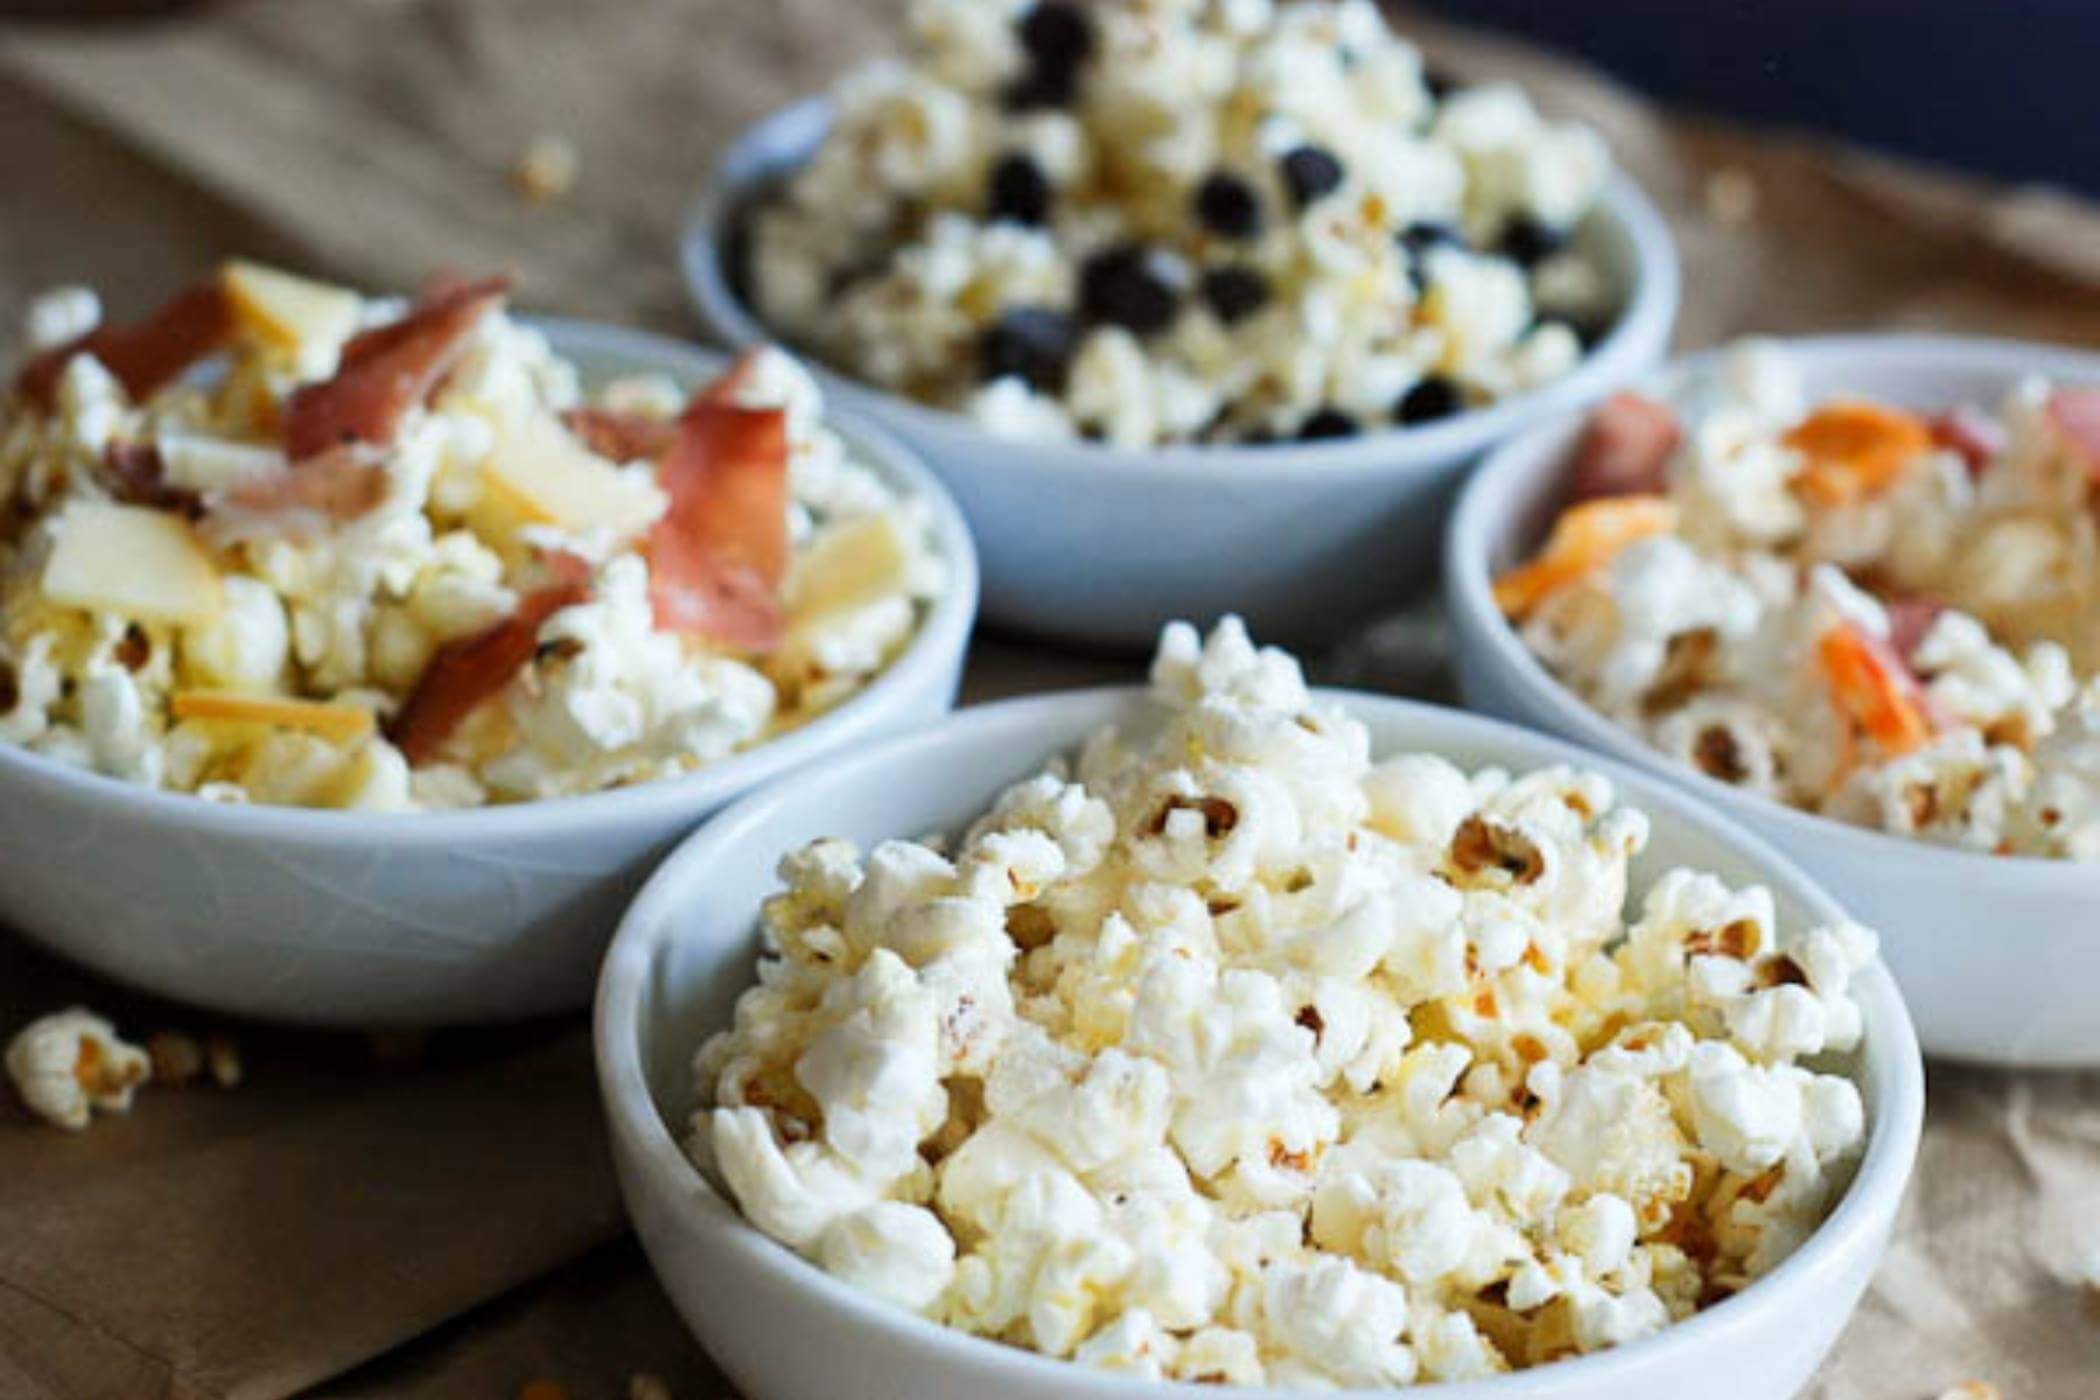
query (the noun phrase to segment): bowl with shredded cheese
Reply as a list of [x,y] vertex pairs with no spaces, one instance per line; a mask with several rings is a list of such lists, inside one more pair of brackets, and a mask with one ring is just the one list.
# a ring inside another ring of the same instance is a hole
[[1399,700],[1306,688],[1295,662],[1226,619],[1205,639],[1183,624],[1165,632],[1147,690],[1094,691],[986,706],[840,763],[820,786],[788,782],[725,813],[669,860],[622,925],[600,984],[595,1035],[616,1160],[637,1230],[674,1303],[745,1393],[783,1400],[841,1393],[1116,1397],[1440,1384],[1454,1397],[1766,1397],[1802,1384],[1845,1322],[1885,1244],[1918,1141],[1923,1075],[1905,1009],[1865,930],[1767,846],[1649,777],[1493,721]]
[[791,357],[765,349],[733,361],[614,327],[512,317],[505,280],[436,283],[414,298],[379,297],[235,261],[137,321],[106,318],[93,292],[67,288],[35,302],[0,421],[0,768],[9,869],[0,908],[24,932],[107,973],[165,994],[253,1015],[355,1024],[527,1015],[581,1000],[611,919],[647,858],[728,798],[816,753],[942,712],[951,701],[975,600],[974,554],[958,513],[906,449],[836,413]]

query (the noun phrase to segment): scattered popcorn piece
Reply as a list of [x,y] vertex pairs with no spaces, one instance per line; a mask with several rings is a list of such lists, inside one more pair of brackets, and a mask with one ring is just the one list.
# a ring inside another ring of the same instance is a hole
[[215,1084],[222,1089],[236,1088],[243,1080],[245,1072],[238,1046],[231,1036],[223,1032],[211,1032],[206,1035],[203,1047],[205,1064]]
[[672,1392],[667,1382],[652,1373],[635,1373],[628,1382],[628,1400],[673,1400]]
[[1703,194],[1704,208],[1709,219],[1724,226],[1739,226],[1749,223],[1755,216],[1762,196],[1756,179],[1747,171],[1734,166],[1713,171],[1707,178]]
[[1994,1385],[1980,1380],[1967,1380],[1942,1392],[1937,1400],[1999,1400],[2000,1392]]
[[204,1073],[206,1065],[205,1049],[194,1037],[181,1032],[163,1031],[149,1037],[145,1047],[152,1066],[152,1082],[158,1085],[177,1088],[186,1086]]
[[548,134],[533,138],[512,168],[512,180],[519,192],[532,202],[548,202],[566,195],[573,187],[580,170],[580,154],[574,142],[566,137]]
[[88,1128],[93,1111],[120,1113],[129,1111],[136,1090],[151,1077],[152,1065],[145,1051],[120,1039],[109,1021],[83,1008],[73,1008],[35,1020],[16,1034],[6,1050],[6,1068],[25,1106],[50,1123],[76,1132]]
[[1165,629],[1151,672],[1159,721],[1094,734],[942,843],[818,841],[780,860],[781,891],[762,906],[766,953],[728,1028],[699,1048],[689,1151],[757,1228],[867,1295],[957,1328],[1093,1367],[1147,1376],[1302,1388],[1387,1387],[1489,1374],[1637,1340],[1766,1274],[1815,1230],[1842,1189],[1867,1133],[1858,1087],[1801,1059],[1857,1046],[1863,1027],[1849,988],[1876,946],[1864,928],[1781,928],[1770,893],[1682,869],[1629,889],[1648,826],[1600,776],[1569,770],[1467,773],[1431,754],[1373,758],[1366,728],[1307,689],[1298,663],[1226,619],[1206,638],[1184,623]]

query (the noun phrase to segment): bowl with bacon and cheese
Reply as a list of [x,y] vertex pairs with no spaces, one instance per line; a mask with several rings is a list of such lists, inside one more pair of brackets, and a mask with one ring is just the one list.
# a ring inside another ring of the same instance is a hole
[[728,361],[667,340],[596,325],[512,317],[506,279],[437,281],[410,299],[380,298],[235,261],[137,321],[106,319],[92,292],[66,288],[34,302],[0,422],[0,899],[0,916],[63,953],[159,993],[263,1017],[349,1025],[487,1020],[580,1003],[611,919],[654,853],[736,794],[857,739],[925,720],[951,705],[976,598],[975,554],[952,502],[906,450],[827,405],[797,362],[769,348]]

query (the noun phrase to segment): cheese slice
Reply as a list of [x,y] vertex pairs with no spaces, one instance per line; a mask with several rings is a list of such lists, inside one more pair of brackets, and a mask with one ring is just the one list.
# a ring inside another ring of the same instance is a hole
[[655,521],[668,505],[665,495],[647,476],[622,470],[590,451],[551,415],[532,414],[503,427],[483,470],[495,494],[530,520],[574,531],[602,527],[622,536],[639,533]]
[[371,735],[376,727],[372,712],[360,706],[209,690],[175,692],[169,705],[175,718],[259,724],[305,731],[337,744],[353,743]]
[[880,512],[844,522],[819,533],[796,564],[788,594],[789,614],[794,623],[856,608],[907,588],[911,551],[894,512]]
[[45,596],[58,604],[114,613],[135,620],[184,624],[203,622],[217,615],[224,606],[223,585],[212,561],[186,522],[171,514],[142,507],[100,503],[78,503],[69,507],[56,523],[56,539],[41,582]]
[[229,440],[191,432],[163,431],[154,440],[168,485],[201,494],[219,492],[283,472],[289,465],[283,453],[275,448]]
[[350,290],[303,278],[251,262],[236,260],[223,265],[220,282],[241,327],[265,343],[294,354],[312,346],[337,346],[358,331],[362,300]]

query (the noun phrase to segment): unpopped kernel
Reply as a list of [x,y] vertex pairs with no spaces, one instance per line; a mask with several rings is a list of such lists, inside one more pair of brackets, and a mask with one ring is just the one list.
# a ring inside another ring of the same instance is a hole
[[1749,1284],[1812,1233],[1849,1177],[1866,1131],[1859,1092],[1816,1058],[1856,1047],[1863,1031],[1849,981],[1874,958],[1874,937],[1859,927],[1781,928],[1770,893],[1683,869],[1631,891],[1628,867],[1649,829],[1600,776],[1569,769],[1466,772],[1430,753],[1374,757],[1365,727],[1307,690],[1297,663],[1227,619],[1205,640],[1183,623],[1166,629],[1152,671],[1158,724],[1094,734],[1077,754],[1011,786],[952,847],[819,841],[787,855],[763,919],[767,950],[729,1028],[700,1049],[690,1150],[756,1226],[865,1292],[965,1331],[1103,1368],[1149,1376],[1275,1386],[1392,1386],[1512,1370],[1637,1339]]

